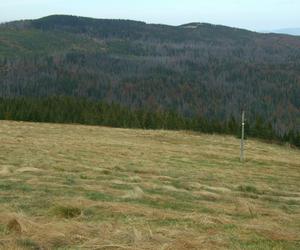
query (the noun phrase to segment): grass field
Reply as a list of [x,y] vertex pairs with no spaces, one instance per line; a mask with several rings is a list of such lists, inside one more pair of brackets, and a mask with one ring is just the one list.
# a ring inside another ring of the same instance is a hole
[[243,165],[239,161],[239,140],[229,136],[207,135],[185,132],[151,131],[118,129],[72,125],[40,124],[0,121],[0,249],[172,249],[300,249],[300,151],[284,146],[266,144],[253,140],[248,140],[246,144],[246,161]]

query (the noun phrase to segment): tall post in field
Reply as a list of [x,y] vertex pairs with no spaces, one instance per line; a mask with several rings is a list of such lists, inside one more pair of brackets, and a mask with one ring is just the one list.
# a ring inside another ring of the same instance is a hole
[[240,154],[240,161],[243,162],[244,162],[244,145],[245,129],[245,112],[246,111],[242,110],[242,130],[241,139]]

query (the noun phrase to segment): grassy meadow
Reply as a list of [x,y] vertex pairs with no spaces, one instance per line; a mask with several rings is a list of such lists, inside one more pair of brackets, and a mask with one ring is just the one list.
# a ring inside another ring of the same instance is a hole
[[231,136],[207,135],[188,132],[149,131],[75,125],[46,124],[0,121],[0,249],[150,249],[173,250],[200,249],[300,249],[300,151],[286,146],[273,145],[253,140],[246,141],[246,162],[242,164],[239,160],[239,140]]

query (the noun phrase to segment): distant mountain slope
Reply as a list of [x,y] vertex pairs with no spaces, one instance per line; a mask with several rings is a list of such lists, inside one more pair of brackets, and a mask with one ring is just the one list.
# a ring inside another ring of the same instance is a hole
[[300,28],[288,28],[286,29],[281,29],[272,31],[272,32],[280,34],[287,34],[296,36],[300,36]]
[[271,34],[262,34],[224,26],[201,23],[194,23],[177,26],[158,25],[126,20],[110,20],[68,16],[51,16],[40,19],[8,23],[0,26],[0,96],[5,97],[28,96],[45,96],[62,95],[83,97],[117,103],[133,108],[145,107],[154,110],[174,110],[186,116],[198,115],[214,120],[226,120],[233,116],[238,117],[241,108],[246,108],[249,123],[255,123],[259,117],[271,123],[281,135],[292,129],[300,130],[300,37]]

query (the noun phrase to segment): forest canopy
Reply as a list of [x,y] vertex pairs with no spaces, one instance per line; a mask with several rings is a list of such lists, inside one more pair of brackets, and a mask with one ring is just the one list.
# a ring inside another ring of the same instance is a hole
[[[270,127],[276,138],[295,137],[300,131],[300,37],[274,34],[263,34],[222,26],[199,23],[176,26],[157,25],[125,20],[114,20],[94,19],[71,16],[50,16],[43,19],[14,22],[0,25],[0,90],[1,102],[17,103],[21,100],[31,103],[36,100],[60,96],[65,100],[75,98],[98,103],[105,103],[110,107],[117,105],[131,114],[143,109],[154,114],[174,113],[181,119],[191,120],[200,119],[216,124],[227,124],[233,120],[239,120],[241,110],[246,109],[248,126],[253,127],[260,123]],[[78,109],[81,109],[82,102],[78,101]]]

